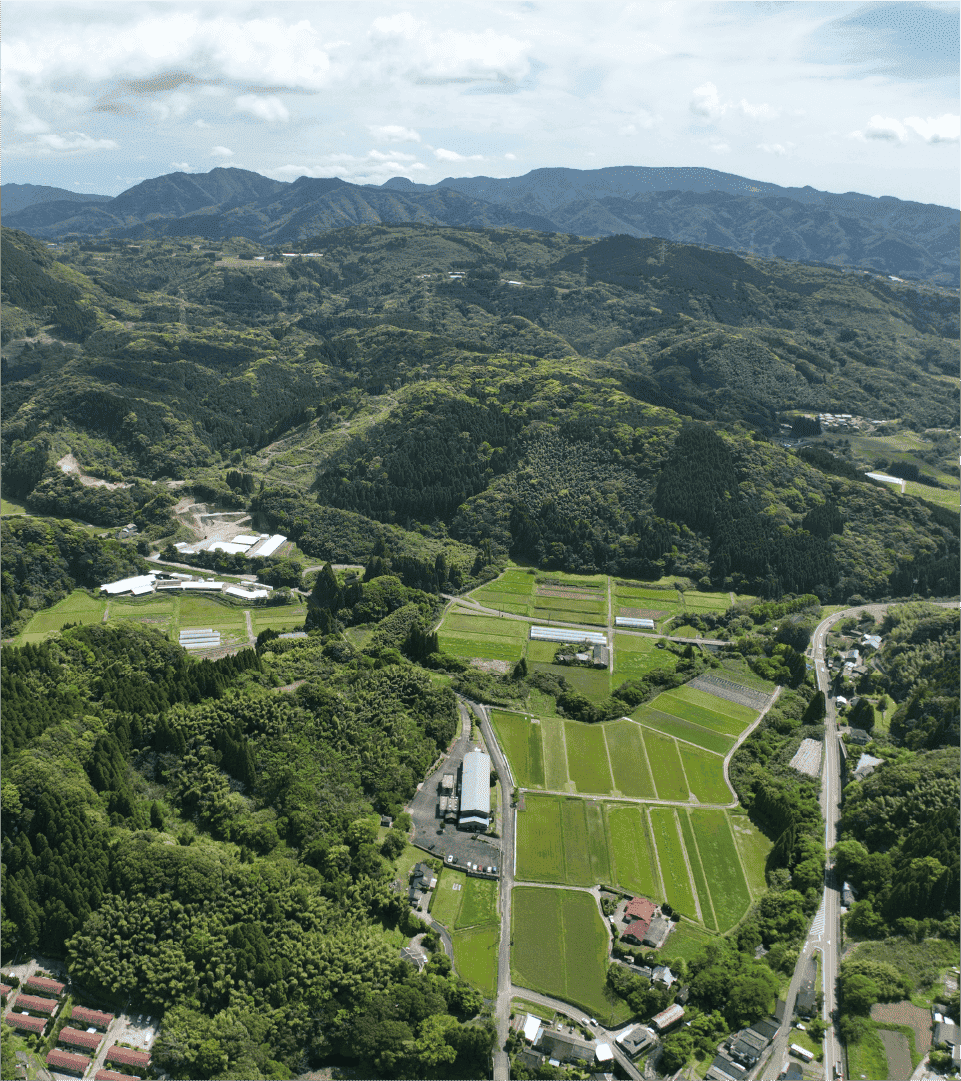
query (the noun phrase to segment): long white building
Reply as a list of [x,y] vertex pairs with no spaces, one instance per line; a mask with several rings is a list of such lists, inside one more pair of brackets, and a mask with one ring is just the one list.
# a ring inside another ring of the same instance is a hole
[[463,759],[460,805],[459,829],[486,831],[490,823],[490,784],[491,760],[487,754],[479,750],[472,750]]

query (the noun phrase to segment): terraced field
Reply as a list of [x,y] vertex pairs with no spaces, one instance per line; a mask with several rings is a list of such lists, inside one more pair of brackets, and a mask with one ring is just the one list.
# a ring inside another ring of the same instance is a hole
[[728,815],[722,811],[700,809],[690,811],[691,821],[696,834],[699,848],[704,862],[711,867],[711,890],[717,922],[717,929],[722,932],[729,930],[744,914],[751,902],[751,896],[731,829]]

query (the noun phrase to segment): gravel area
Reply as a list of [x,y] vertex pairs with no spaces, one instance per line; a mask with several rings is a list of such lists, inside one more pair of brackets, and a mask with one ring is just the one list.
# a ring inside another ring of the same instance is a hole
[[883,1043],[888,1064],[888,1081],[910,1081],[913,1072],[909,1046],[907,1038],[902,1033],[881,1029],[877,1031]]
[[790,766],[799,772],[806,774],[812,777],[817,777],[819,773],[823,746],[821,742],[813,739],[804,739],[795,755],[790,762]]
[[932,1029],[932,1019],[929,1012],[907,1001],[903,1001],[896,1003],[878,1003],[871,1008],[871,1017],[873,1021],[910,1026],[914,1031],[916,1049],[919,1054],[925,1054],[931,1049]]

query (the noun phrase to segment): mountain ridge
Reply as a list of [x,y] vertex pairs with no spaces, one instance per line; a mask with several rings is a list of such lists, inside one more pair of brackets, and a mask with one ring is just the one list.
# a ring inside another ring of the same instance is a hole
[[292,182],[276,181],[247,170],[219,166],[206,174],[174,173],[141,182],[113,199],[95,202],[60,199],[38,202],[8,214],[6,224],[47,240],[69,235],[141,238],[164,236],[242,236],[266,244],[288,244],[328,230],[362,224],[409,222],[482,228],[507,227],[586,236],[655,236],[681,243],[705,244],[766,257],[854,267],[956,287],[961,283],[961,255],[957,239],[959,213],[951,208],[853,192],[837,194],[811,188],[787,188],[709,169],[625,166],[594,170],[546,168],[513,178],[451,177],[429,186],[394,177],[380,185],[358,185],[336,178],[301,177]]

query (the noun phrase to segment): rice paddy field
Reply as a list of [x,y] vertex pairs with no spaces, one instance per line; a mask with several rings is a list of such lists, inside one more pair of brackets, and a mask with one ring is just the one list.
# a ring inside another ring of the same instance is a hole
[[[610,1003],[604,993],[609,939],[594,898],[583,892],[532,887],[518,887],[513,890],[512,949],[512,980],[517,985],[560,998],[579,1007],[609,1024],[619,1024],[629,1017],[629,1007],[619,998]],[[551,949],[544,949],[545,941],[553,944]]]
[[612,804],[606,805],[614,878],[622,887],[653,898],[662,898],[664,893],[649,822],[644,809],[630,804]]
[[526,809],[517,816],[517,877],[522,881],[563,883],[569,885],[589,886],[611,881],[610,852],[603,804],[592,801],[554,796],[529,796],[526,800]]
[[685,860],[685,847],[679,828],[677,814],[674,808],[654,807],[648,813],[657,850],[659,863],[664,885],[665,898],[675,910],[683,915],[696,919],[698,915],[694,889]]
[[493,999],[496,993],[496,987],[499,941],[499,926],[483,927],[468,931],[456,931],[451,935],[454,951],[454,961],[458,974],[468,982],[476,986],[486,998]]
[[515,662],[523,656],[529,625],[524,622],[494,616],[469,613],[462,609],[453,609],[445,618],[439,630],[440,645],[443,651],[454,656],[473,659],[477,658]]
[[491,718],[498,740],[510,763],[515,783],[521,787],[543,788],[545,784],[544,756],[540,722],[522,714],[501,710],[491,710]]
[[723,811],[701,809],[681,812],[689,816],[703,863],[711,868],[710,890],[717,921],[717,930],[725,932],[740,920],[751,903],[751,896],[732,831],[728,814]]

